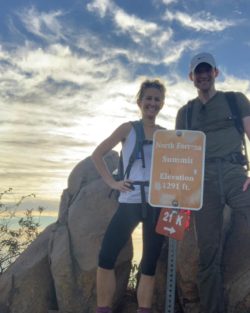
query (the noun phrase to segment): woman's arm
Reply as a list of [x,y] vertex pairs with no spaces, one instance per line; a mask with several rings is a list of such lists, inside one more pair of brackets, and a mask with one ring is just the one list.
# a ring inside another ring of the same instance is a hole
[[108,169],[104,160],[104,156],[110,151],[119,143],[125,140],[129,133],[131,129],[132,125],[128,122],[123,124],[116,129],[112,134],[97,146],[93,153],[91,157],[97,170],[105,182],[113,189],[125,192],[126,191],[132,191],[129,187],[129,180],[123,181],[116,181]]

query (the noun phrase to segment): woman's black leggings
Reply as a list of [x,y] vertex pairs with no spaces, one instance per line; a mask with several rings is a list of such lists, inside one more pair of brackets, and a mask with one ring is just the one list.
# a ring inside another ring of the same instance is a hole
[[133,231],[141,221],[143,225],[143,251],[141,263],[141,271],[143,274],[152,276],[155,274],[156,264],[161,251],[161,248],[165,237],[156,233],[155,228],[158,218],[161,209],[153,207],[147,204],[147,217],[142,220],[142,207],[140,203],[131,204],[125,203],[120,203],[118,208],[111,221],[104,236],[99,256],[99,267],[106,269],[113,269],[119,253],[130,237]]

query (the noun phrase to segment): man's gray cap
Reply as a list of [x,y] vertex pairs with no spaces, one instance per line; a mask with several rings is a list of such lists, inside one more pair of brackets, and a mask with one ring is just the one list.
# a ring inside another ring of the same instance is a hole
[[190,63],[190,72],[194,72],[195,68],[200,64],[202,63],[206,63],[210,65],[214,68],[216,68],[216,63],[214,57],[209,53],[203,52],[198,54],[193,57]]

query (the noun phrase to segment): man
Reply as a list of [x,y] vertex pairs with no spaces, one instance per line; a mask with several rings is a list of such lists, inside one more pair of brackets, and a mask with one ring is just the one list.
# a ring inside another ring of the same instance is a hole
[[[229,106],[225,93],[215,90],[215,80],[219,73],[214,57],[208,53],[200,53],[191,60],[189,77],[198,91],[198,97],[181,108],[178,112],[176,120],[176,129],[190,129],[203,131],[206,135],[206,155],[203,208],[195,213],[195,227],[197,236],[199,252],[199,263],[198,280],[202,313],[224,313],[223,287],[221,269],[220,271],[222,251],[221,238],[223,218],[223,210],[226,203],[232,208],[232,214],[233,228],[239,226],[250,236],[250,178],[246,176],[245,161],[242,152],[243,145],[242,141],[243,135],[236,129],[235,119]],[[249,139],[250,135],[250,102],[242,93],[236,92],[235,96],[242,119],[244,131]]]

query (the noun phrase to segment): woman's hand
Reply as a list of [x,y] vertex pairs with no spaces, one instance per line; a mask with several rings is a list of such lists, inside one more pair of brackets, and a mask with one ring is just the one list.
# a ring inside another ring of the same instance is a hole
[[133,186],[132,183],[134,183],[130,180],[123,180],[119,181],[114,181],[112,184],[111,188],[117,190],[121,192],[128,192],[133,190]]
[[243,191],[246,191],[248,188],[250,184],[250,177],[248,177],[245,182],[243,186]]

